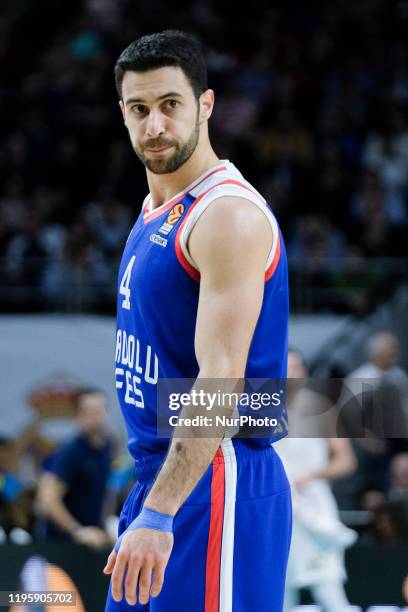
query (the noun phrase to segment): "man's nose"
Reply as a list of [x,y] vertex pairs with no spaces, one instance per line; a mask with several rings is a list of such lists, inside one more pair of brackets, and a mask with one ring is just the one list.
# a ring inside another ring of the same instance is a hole
[[151,110],[147,118],[146,135],[150,138],[156,138],[165,132],[164,118],[162,113],[157,110]]

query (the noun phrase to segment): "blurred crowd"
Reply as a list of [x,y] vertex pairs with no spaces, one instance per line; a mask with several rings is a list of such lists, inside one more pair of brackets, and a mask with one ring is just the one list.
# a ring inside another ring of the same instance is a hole
[[[290,351],[287,404],[289,419],[289,453],[288,474],[295,470],[296,476],[293,481],[293,499],[307,497],[308,487],[312,487],[309,503],[312,517],[323,516],[323,510],[317,511],[317,483],[323,483],[333,491],[340,510],[340,517],[365,540],[391,542],[408,541],[408,375],[399,365],[399,340],[388,331],[380,331],[370,337],[367,348],[367,361],[356,370],[347,373],[339,390],[336,379],[323,380],[313,377],[295,351]],[[23,543],[33,540],[71,539],[96,548],[107,546],[115,540],[118,517],[124,500],[135,481],[132,463],[121,442],[110,430],[106,397],[97,389],[67,388],[63,391],[40,391],[31,396],[34,419],[32,425],[14,437],[0,437],[0,542],[8,540]],[[299,416],[300,398],[306,397],[306,405],[314,416],[318,413],[317,393],[331,401],[329,407],[336,406],[334,432],[320,419],[318,429],[306,431]],[[51,435],[51,429],[44,426],[52,415],[65,418],[63,434]],[[326,390],[333,382],[337,388],[336,399]],[[285,448],[281,441],[275,444],[278,452]],[[356,399],[343,395],[353,390]],[[305,501],[300,506],[305,513],[307,506]]]
[[216,152],[234,162],[271,203],[284,231],[296,287],[316,290],[306,304],[307,292],[293,292],[296,307],[366,313],[376,301],[386,298],[407,274],[403,263],[408,225],[408,52],[406,44],[407,3],[376,0],[350,3],[340,0],[314,6],[256,0],[249,7],[216,0],[136,3],[129,0],[75,0],[58,4],[49,0],[4,3],[0,16],[0,58],[2,78],[0,89],[0,308],[26,309],[113,310],[116,262],[147,190],[143,168],[132,151],[119,113],[113,78],[113,66],[121,50],[140,34],[173,27],[195,32],[207,47],[211,87],[216,91],[216,106],[210,129]]

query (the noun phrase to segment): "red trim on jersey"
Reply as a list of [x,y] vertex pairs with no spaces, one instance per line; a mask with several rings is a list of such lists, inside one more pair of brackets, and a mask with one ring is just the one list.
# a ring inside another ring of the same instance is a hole
[[146,202],[143,208],[143,212],[144,216],[148,214],[149,212],[148,208],[149,209],[151,202],[151,195],[149,192],[149,194],[146,198]]
[[212,468],[211,495],[211,503],[210,518],[209,535],[207,547],[206,568],[205,603],[205,612],[219,612],[220,582],[221,556],[225,495],[225,476],[224,457],[221,448],[219,448],[213,461]]
[[175,249],[177,258],[180,264],[188,274],[192,278],[199,283],[201,277],[200,272],[190,264],[190,263],[185,257],[183,252],[181,248],[180,241],[176,238]]
[[179,228],[176,235],[175,244],[176,255],[180,264],[193,279],[198,282],[200,281],[200,274],[198,270],[192,266],[183,253],[180,239],[182,230],[189,216],[194,208],[202,198],[214,188],[227,184],[237,185],[257,195],[255,191],[246,185],[234,179],[227,179],[210,187],[198,197],[192,204],[186,214],[184,219]]
[[[194,184],[186,191],[178,195],[173,198],[165,205],[151,211],[147,210],[144,215],[144,222],[147,223],[157,218],[162,214],[167,211],[176,203],[186,196],[190,191],[194,189],[211,176],[218,172],[226,170],[226,166],[222,166],[212,171],[205,176],[195,185]],[[151,195],[145,208],[147,209],[151,204]]]
[[280,236],[280,235],[278,230],[277,239],[278,240],[276,249],[275,254],[272,261],[265,274],[265,282],[271,279],[278,265],[280,258],[281,251]]

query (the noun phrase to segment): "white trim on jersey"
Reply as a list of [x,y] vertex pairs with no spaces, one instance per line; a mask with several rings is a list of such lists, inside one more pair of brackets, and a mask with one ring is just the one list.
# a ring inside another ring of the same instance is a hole
[[222,442],[221,446],[224,457],[225,495],[222,538],[220,572],[220,597],[219,612],[232,612],[233,584],[234,535],[235,531],[235,511],[237,480],[237,465],[234,447],[231,439],[227,439]]
[[266,204],[266,201],[260,193],[245,179],[241,173],[235,166],[235,165],[228,160],[224,160],[223,166],[225,167],[222,171],[215,175],[210,174],[206,180],[201,183],[197,184],[197,186],[189,189],[189,191],[194,197],[198,197],[202,193],[208,190],[211,186],[216,184],[223,180],[233,180],[238,181],[241,183],[256,195],[262,202]]
[[[197,185],[205,181],[207,175],[210,177],[214,172],[218,170],[224,166],[228,166],[229,163],[228,160],[221,160],[219,164],[209,169],[198,177],[190,184],[185,188],[173,196],[168,200],[162,204],[152,209],[151,208],[152,199],[150,192],[146,197],[144,201],[143,208],[144,212],[144,217],[147,221],[151,215],[155,214],[162,209],[169,205],[170,201],[176,203],[178,199],[180,199],[185,195],[192,192]],[[149,200],[146,206],[146,199],[150,199]],[[144,210],[145,206],[147,210]]]
[[[191,256],[187,246],[189,237],[192,230],[200,217],[214,200],[226,196],[239,197],[251,201],[265,214],[271,227],[272,233],[272,246],[267,261],[265,269],[267,270],[273,261],[279,241],[277,221],[265,202],[264,198],[246,182],[238,172],[230,172],[226,171],[212,179],[215,185],[224,179],[228,178],[243,181],[243,186],[232,184],[225,184],[216,186],[203,197],[191,211],[180,234],[180,246],[184,256],[191,266],[198,270],[198,268]],[[197,192],[192,194],[199,198],[201,188]],[[212,184],[205,182],[205,189],[209,188]]]

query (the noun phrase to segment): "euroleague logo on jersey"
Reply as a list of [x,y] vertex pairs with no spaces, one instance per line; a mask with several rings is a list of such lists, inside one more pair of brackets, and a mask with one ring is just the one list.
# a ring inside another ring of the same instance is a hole
[[180,203],[179,203],[172,209],[167,218],[167,223],[172,224],[170,225],[175,225],[177,222],[181,217],[184,212],[185,208],[184,204]]
[[167,236],[172,230],[177,223],[181,218],[185,210],[184,204],[178,202],[172,209],[168,215],[166,220],[161,226],[158,231],[161,235]]

